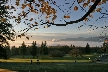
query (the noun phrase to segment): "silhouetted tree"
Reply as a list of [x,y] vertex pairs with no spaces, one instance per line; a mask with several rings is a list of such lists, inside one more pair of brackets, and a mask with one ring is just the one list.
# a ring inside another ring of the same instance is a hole
[[0,58],[7,59],[7,56],[6,49],[4,49],[4,48],[0,43]]
[[30,54],[31,52],[31,54],[33,57],[34,59],[37,54],[37,50],[36,41],[35,42],[33,41],[31,48],[32,48]]
[[29,46],[28,44],[27,49],[27,55],[31,55],[32,46]]
[[9,11],[7,10],[5,6],[8,0],[0,0],[0,44],[4,45],[3,44],[9,45],[8,40],[9,40],[13,41],[15,34],[12,24],[11,25],[9,18],[12,16],[9,15]]
[[87,42],[87,44],[85,48],[85,53],[88,53],[89,55],[90,51],[90,46]]
[[45,40],[44,47],[44,53],[45,55],[48,54],[48,49],[46,41]]
[[21,47],[20,48],[20,52],[22,56],[23,54],[23,59],[26,54],[27,52],[26,46],[24,42],[24,40]]
[[3,48],[5,48],[8,60],[11,56],[11,53],[10,46],[6,46]]
[[18,48],[14,46],[12,46],[11,49],[11,56],[20,55],[20,49],[19,51],[20,47],[20,45]]
[[44,45],[43,41],[42,41],[40,49],[40,54],[42,55],[42,59],[43,59],[44,51]]
[[44,44],[42,40],[42,42],[40,52],[42,54],[48,54],[48,49],[46,43],[47,45],[46,40]]

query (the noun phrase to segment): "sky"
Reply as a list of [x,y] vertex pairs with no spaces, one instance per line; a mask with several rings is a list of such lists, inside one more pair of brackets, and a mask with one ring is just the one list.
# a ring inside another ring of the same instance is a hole
[[[66,44],[71,45],[71,43],[75,44],[78,46],[82,46],[86,45],[87,42],[80,42],[76,44],[76,42],[70,41],[72,42],[58,42],[58,40],[68,38],[87,37],[85,38],[90,37],[100,36],[101,32],[104,31],[101,27],[106,25],[108,20],[104,18],[105,19],[101,19],[97,21],[95,20],[102,16],[100,13],[96,12],[91,14],[93,15],[93,18],[88,18],[91,20],[87,22],[86,21],[78,22],[80,23],[75,23],[70,25],[64,26],[52,26],[48,28],[43,28],[44,26],[39,25],[38,28],[40,29],[36,30],[33,29],[29,30],[26,34],[29,36],[33,36],[29,38],[31,39],[29,40],[28,41],[25,37],[16,39],[16,41],[12,42],[10,42],[11,46],[15,45],[16,46],[22,45],[21,44],[24,40],[25,42],[25,43],[29,45],[30,44],[35,40],[39,44],[41,44],[41,42],[46,40],[48,43],[48,45],[63,44],[63,45]],[[85,9],[83,12],[77,3],[76,1],[72,0],[55,0],[55,3],[56,1],[57,6],[52,4],[50,4],[51,7],[56,9],[57,11],[57,17],[54,22],[54,23],[58,23],[62,24],[61,23],[65,24],[64,20],[68,22],[68,21],[72,21],[76,20],[80,18],[88,11],[88,7],[83,8]],[[16,6],[15,3],[16,0],[12,0],[6,5],[10,4],[9,5],[11,4],[17,8],[16,11],[11,10],[9,11],[13,11],[13,14],[11,15],[17,16],[19,12],[20,13],[22,12],[21,5],[24,1],[25,0],[20,0],[20,6]],[[31,13],[29,13],[27,18],[29,19],[31,18],[35,18],[38,23],[41,24],[40,20],[43,19],[41,20],[45,21],[45,14],[40,17],[41,13],[37,14]],[[16,32],[21,30],[27,27],[28,26],[23,23],[24,19],[22,19],[20,24],[16,25],[16,23],[11,20],[10,20],[13,25]],[[107,9],[108,4],[105,4],[101,6],[97,6],[97,8],[101,7],[105,7],[103,8]],[[100,42],[98,45],[98,42],[94,44],[95,43],[91,42],[91,46],[95,46],[99,45],[100,47]],[[66,14],[70,15],[70,18],[68,19],[63,19],[64,15],[68,15]],[[74,6],[78,6],[78,11],[74,11]],[[27,7],[23,10],[26,11],[30,8]],[[93,25],[93,26],[91,29],[89,25]],[[57,7],[58,5],[59,7],[60,5],[61,10]],[[83,25],[81,28],[77,28],[82,25]],[[97,26],[100,28],[96,29],[95,29]],[[69,6],[70,8],[71,6],[73,7],[70,9],[69,10]],[[39,2],[36,0],[37,4]],[[70,4],[65,4],[65,3],[69,3]],[[30,23],[34,23],[33,21],[31,22]],[[106,10],[102,10],[103,12]],[[29,23],[29,21],[25,21],[27,22]],[[73,4],[73,1],[74,3],[75,4]],[[39,17],[40,19],[37,18]],[[48,0],[44,0],[46,1]],[[54,0],[51,0],[53,1],[54,1]],[[91,2],[90,4],[92,4]],[[72,6],[72,5],[72,4],[74,5]],[[95,30],[93,30],[94,28]],[[82,7],[82,4],[81,5]]]

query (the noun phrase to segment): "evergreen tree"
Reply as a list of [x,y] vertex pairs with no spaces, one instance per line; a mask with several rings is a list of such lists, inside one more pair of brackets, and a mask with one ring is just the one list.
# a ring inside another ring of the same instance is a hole
[[5,46],[5,48],[8,60],[11,56],[11,53],[10,46]]
[[15,54],[15,46],[12,46],[11,49],[11,56],[14,56]]
[[42,54],[43,56],[44,52],[44,47],[43,40],[41,46],[40,50],[40,54]]
[[35,42],[33,41],[32,45],[31,48],[32,46],[31,52],[30,52],[33,57],[34,59],[37,54],[37,50],[36,41]]
[[27,52],[26,46],[24,42],[24,40],[20,49],[20,54],[23,55],[23,59],[26,54]]
[[0,43],[0,58],[7,59],[7,56],[6,49],[4,49],[4,48]]
[[88,53],[89,55],[90,51],[90,47],[88,43],[87,44],[85,48],[85,53]]
[[47,44],[45,40],[45,43],[42,42],[44,41],[42,41],[40,53],[43,54],[48,54],[48,49],[46,45]]
[[46,41],[45,40],[44,49],[44,54],[47,55],[48,54],[48,50]]

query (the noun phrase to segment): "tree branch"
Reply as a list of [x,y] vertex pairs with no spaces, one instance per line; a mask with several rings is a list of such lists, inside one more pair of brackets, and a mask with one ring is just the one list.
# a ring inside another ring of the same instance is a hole
[[[96,0],[95,2],[88,11],[83,17],[79,19],[74,21],[66,22],[66,24],[58,24],[50,23],[48,24],[59,26],[65,26],[69,24],[72,24],[77,23],[83,21],[92,11],[93,13],[93,11],[101,0]],[[46,24],[48,23],[44,23],[42,24]]]

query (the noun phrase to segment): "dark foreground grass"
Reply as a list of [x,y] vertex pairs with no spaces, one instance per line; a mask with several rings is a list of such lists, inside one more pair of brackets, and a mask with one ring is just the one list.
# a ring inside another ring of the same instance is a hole
[[67,62],[69,63],[65,62],[54,62],[50,63],[52,62],[45,63],[43,62],[39,64],[35,63],[32,64],[28,63],[18,63],[14,62],[16,63],[12,62],[3,62],[1,63],[0,64],[0,68],[4,69],[13,70],[11,71],[26,72],[108,72],[108,64],[104,64],[94,63],[85,63],[75,62],[77,63],[71,62]]

